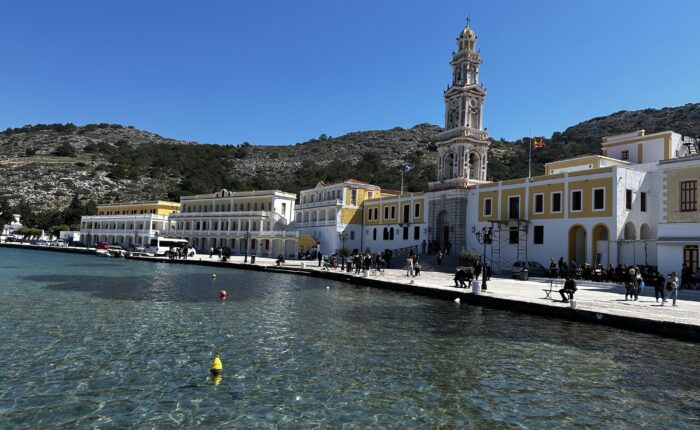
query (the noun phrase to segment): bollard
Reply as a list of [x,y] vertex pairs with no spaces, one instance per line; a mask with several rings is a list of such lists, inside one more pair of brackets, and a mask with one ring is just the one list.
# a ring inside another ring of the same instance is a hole
[[471,281],[471,283],[472,293],[476,295],[480,294],[480,285],[479,281],[473,280],[475,281]]

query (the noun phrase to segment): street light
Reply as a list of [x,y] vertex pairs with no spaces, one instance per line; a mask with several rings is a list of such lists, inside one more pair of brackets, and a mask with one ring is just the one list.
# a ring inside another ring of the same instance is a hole
[[487,291],[486,270],[486,245],[492,243],[492,227],[483,227],[482,230],[475,232],[478,243],[483,245],[482,264],[482,280],[481,291]]
[[344,243],[348,240],[348,236],[347,232],[343,231],[338,233],[338,236],[341,241],[341,248],[340,252],[342,257],[341,260],[341,270],[345,270],[345,248]]
[[248,255],[248,242],[250,238],[250,231],[246,231],[244,234],[245,242],[245,252],[244,263],[247,263]]

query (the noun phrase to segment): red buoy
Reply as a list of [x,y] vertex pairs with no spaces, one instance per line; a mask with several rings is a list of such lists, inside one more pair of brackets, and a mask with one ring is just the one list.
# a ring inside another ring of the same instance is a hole
[[220,290],[219,295],[219,296],[222,300],[227,298],[227,294],[226,290]]

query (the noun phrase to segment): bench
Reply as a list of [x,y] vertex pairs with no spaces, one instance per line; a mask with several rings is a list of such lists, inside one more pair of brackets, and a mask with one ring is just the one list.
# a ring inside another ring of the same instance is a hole
[[[561,283],[553,279],[549,279],[549,289],[545,289],[541,290],[545,293],[545,295],[544,299],[556,300],[555,299],[551,297],[552,292],[558,293],[561,288],[563,288],[563,283]],[[556,285],[556,289],[554,288]]]

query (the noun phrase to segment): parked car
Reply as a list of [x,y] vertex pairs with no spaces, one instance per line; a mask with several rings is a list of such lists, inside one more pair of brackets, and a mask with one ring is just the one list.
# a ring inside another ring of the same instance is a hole
[[521,273],[523,269],[527,268],[528,272],[528,276],[533,277],[549,277],[549,270],[542,265],[538,262],[534,261],[530,261],[526,262],[519,261],[514,263],[512,269],[512,277],[517,279],[521,277]]

